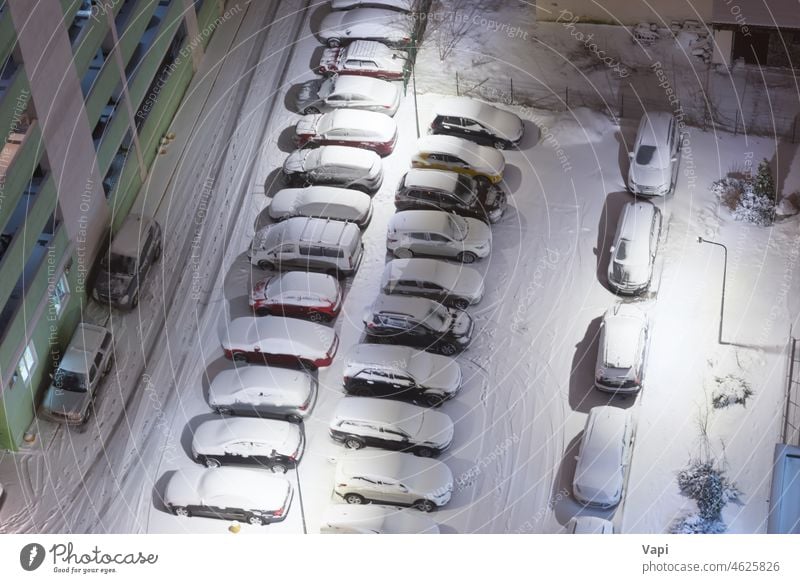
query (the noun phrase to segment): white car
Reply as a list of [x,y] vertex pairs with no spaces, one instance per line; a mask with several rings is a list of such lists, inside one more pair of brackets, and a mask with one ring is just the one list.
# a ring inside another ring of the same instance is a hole
[[208,398],[210,408],[219,414],[278,418],[298,422],[308,416],[312,410],[317,397],[317,382],[313,376],[302,370],[265,366],[241,366],[234,369],[222,371],[210,382]]
[[249,305],[257,316],[274,315],[306,318],[314,321],[330,321],[339,314],[342,303],[342,293],[341,286],[336,278],[327,274],[298,271],[288,271],[269,276],[256,282],[249,294]]
[[644,378],[644,367],[648,336],[648,321],[646,315],[634,304],[619,302],[606,312],[601,323],[595,375],[595,385],[599,390],[621,394],[632,394],[642,389]]
[[346,75],[312,80],[301,85],[295,105],[297,111],[303,114],[313,114],[340,108],[345,108],[377,112],[392,116],[397,112],[401,98],[400,85],[375,78]]
[[331,0],[331,6],[332,10],[347,10],[364,7],[380,8],[396,10],[406,12],[411,12],[417,10],[417,4],[419,0]]
[[289,469],[295,467],[302,457],[304,446],[304,434],[299,425],[280,420],[238,417],[207,419],[194,430],[192,445],[192,452],[194,460],[209,467],[233,464],[246,464],[267,468],[276,473],[284,473]]
[[411,295],[433,299],[446,305],[461,309],[480,302],[484,293],[483,276],[473,268],[454,264],[439,260],[422,258],[395,259],[388,262],[383,272],[381,288],[384,293],[391,294]]
[[212,468],[193,467],[178,471],[170,477],[164,492],[164,503],[169,511],[180,517],[198,516],[247,522],[254,525],[262,525],[284,520],[291,505],[293,490],[291,485],[285,477],[271,474],[258,469],[226,467]]
[[360,190],[372,195],[381,187],[383,180],[383,170],[382,159],[376,152],[354,147],[332,145],[295,150],[284,162],[283,171],[286,182],[291,186],[298,187],[316,185],[327,185]]
[[613,523],[608,520],[592,516],[579,516],[571,518],[567,526],[567,530],[569,534],[614,534],[614,530]]
[[282,365],[299,365],[314,368],[329,366],[334,358],[338,345],[338,338],[333,329],[316,323],[298,319],[276,316],[244,317],[236,318],[225,327],[221,343],[226,357],[239,362],[252,362]]
[[633,149],[629,154],[630,162],[628,181],[629,190],[634,194],[646,196],[665,196],[673,191],[677,178],[682,139],[678,131],[678,123],[672,114],[665,112],[652,112],[642,115]]
[[435,256],[455,259],[463,263],[473,263],[478,259],[487,257],[491,250],[492,235],[490,227],[483,221],[469,217],[465,217],[439,210],[409,210],[397,212],[389,221],[387,239],[387,247],[397,258],[408,258],[416,256]]
[[296,125],[296,142],[298,147],[336,145],[357,147],[372,150],[382,156],[390,155],[394,149],[398,135],[397,124],[393,118],[384,113],[339,109],[328,113],[304,116]]
[[584,429],[573,482],[573,493],[579,502],[585,505],[607,509],[618,505],[621,500],[633,436],[633,427],[629,411],[611,406],[600,406],[591,409]]
[[356,40],[344,47],[330,48],[324,49],[317,72],[322,75],[338,74],[343,75],[358,75],[387,80],[403,80],[410,62],[408,52],[393,49],[379,42]]
[[368,446],[378,448],[409,452],[422,457],[431,457],[439,455],[451,445],[454,432],[453,422],[446,414],[400,401],[361,397],[347,397],[339,401],[329,426],[330,434],[333,440],[343,444],[347,449],[361,449]]
[[345,42],[353,40],[369,40],[378,41],[398,48],[408,46],[411,41],[414,20],[399,11],[376,8],[356,8],[352,10],[340,11],[332,11],[324,17],[320,25],[319,38],[330,47],[337,47]]
[[516,146],[522,138],[524,131],[523,123],[517,115],[480,101],[467,97],[462,96],[443,99],[437,103],[434,120],[431,124],[431,133],[450,135],[464,138],[482,145],[492,146],[498,149],[506,149]]
[[651,284],[662,225],[662,212],[648,201],[639,200],[625,204],[620,215],[613,243],[609,251],[611,256],[609,261],[607,276],[610,287],[619,294],[638,295],[647,291]]
[[413,167],[444,170],[450,170],[496,184],[502,180],[503,173],[505,166],[505,159],[501,151],[494,148],[480,145],[463,138],[447,135],[428,135],[419,139],[417,143],[417,151],[412,155],[411,163]]
[[371,505],[356,506],[352,505],[336,504],[330,506],[325,513],[320,529],[320,534],[439,534],[439,527],[429,516],[412,509],[405,509],[393,506]]
[[430,512],[447,504],[451,498],[454,486],[453,475],[448,466],[439,461],[400,452],[386,452],[374,450],[362,450],[349,453],[340,457],[336,467],[334,493],[349,504],[364,504],[368,502],[414,507],[424,512]]
[[347,356],[344,369],[344,385],[347,392],[355,396],[404,399],[422,403],[428,406],[438,406],[456,395],[460,389],[462,380],[462,371],[454,358],[415,349],[407,346],[372,344],[358,344]]
[[371,198],[366,194],[360,191],[328,186],[311,186],[304,188],[289,188],[280,190],[274,194],[269,207],[269,216],[274,220],[279,221],[298,216],[306,217],[331,219],[352,222],[362,229],[369,225],[372,215],[372,207]]

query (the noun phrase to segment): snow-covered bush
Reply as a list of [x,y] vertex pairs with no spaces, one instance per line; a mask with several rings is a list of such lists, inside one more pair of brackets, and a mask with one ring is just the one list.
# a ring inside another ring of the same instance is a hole
[[731,375],[727,375],[724,377],[715,377],[717,386],[712,395],[712,404],[715,409],[720,409],[739,404],[745,406],[748,398],[752,396],[754,393],[748,382],[741,378]]
[[720,519],[708,519],[704,518],[698,513],[690,513],[676,520],[670,527],[670,533],[675,534],[720,534],[726,532],[726,525]]
[[750,174],[738,175],[730,175],[712,183],[711,189],[717,196],[731,211],[735,220],[761,226],[769,226],[774,222],[776,201],[774,182],[768,162],[764,160],[759,166],[758,174],[754,179]]
[[741,497],[741,493],[736,486],[714,462],[699,460],[692,460],[687,468],[679,472],[677,479],[681,494],[695,501],[699,512],[689,514],[676,521],[671,528],[671,532],[690,533],[720,533],[725,531],[726,526],[722,520],[722,511],[727,504],[732,502],[738,503]]

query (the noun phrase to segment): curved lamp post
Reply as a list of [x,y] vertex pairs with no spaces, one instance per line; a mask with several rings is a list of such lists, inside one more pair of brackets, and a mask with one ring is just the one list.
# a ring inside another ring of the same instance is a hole
[[722,339],[723,326],[726,282],[727,270],[727,248],[724,244],[713,241],[707,240],[702,237],[698,236],[697,240],[700,244],[705,243],[717,246],[722,248],[724,253],[724,260],[723,271],[722,288],[720,312],[719,329],[718,340],[719,344],[726,344]]

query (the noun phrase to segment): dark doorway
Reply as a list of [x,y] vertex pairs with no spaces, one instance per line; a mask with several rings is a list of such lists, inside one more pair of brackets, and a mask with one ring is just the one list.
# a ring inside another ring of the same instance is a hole
[[757,64],[766,65],[768,54],[770,36],[769,32],[757,32],[750,29],[747,34],[743,34],[740,29],[734,32],[733,54],[733,62],[742,57],[747,64]]

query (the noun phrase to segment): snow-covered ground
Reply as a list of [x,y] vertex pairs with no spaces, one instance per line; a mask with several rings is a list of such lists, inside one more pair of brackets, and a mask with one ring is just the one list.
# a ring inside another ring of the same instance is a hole
[[[456,421],[454,445],[442,458],[457,479],[452,502],[434,515],[444,532],[558,532],[578,512],[610,517],[621,532],[662,532],[691,505],[678,494],[675,474],[703,451],[701,420],[713,453],[724,458],[729,475],[744,493],[744,505],[729,507],[724,516],[733,532],[764,532],[772,450],[779,432],[789,323],[797,317],[797,218],[764,229],[734,224],[707,188],[712,181],[749,161],[776,156],[774,141],[690,130],[676,193],[661,204],[666,216],[654,290],[640,302],[654,323],[645,388],[638,399],[612,399],[613,404],[633,409],[638,427],[624,503],[614,511],[585,511],[570,497],[575,455],[588,410],[610,399],[592,388],[599,318],[617,300],[604,284],[608,250],[626,194],[627,150],[636,128],[626,123],[619,128],[604,115],[582,108],[557,114],[516,107],[527,127],[520,151],[506,151],[505,187],[511,196],[507,216],[493,228],[493,255],[476,266],[485,274],[486,296],[471,312],[478,326],[475,341],[459,359],[465,374],[464,390],[441,409]],[[267,221],[265,210],[282,162],[291,149],[291,127],[298,117],[285,108],[294,86],[308,78],[322,48],[312,34],[326,8],[297,1],[251,3],[214,35],[206,64],[175,124],[176,140],[154,170],[142,204],[162,221],[168,238],[164,259],[134,314],[113,314],[119,363],[105,387],[100,409],[84,433],[42,425],[38,447],[0,459],[0,480],[9,490],[0,514],[0,529],[12,532],[224,532],[230,523],[200,518],[180,519],[165,512],[158,499],[171,472],[194,464],[187,455],[193,427],[211,416],[205,398],[210,378],[232,365],[222,357],[218,332],[232,318],[246,313],[250,280],[263,274],[250,268],[244,253],[257,226]],[[298,470],[289,473],[298,493],[286,521],[267,527],[242,526],[243,533],[316,532],[332,495],[334,459],[344,451],[329,439],[326,426],[341,393],[343,355],[362,338],[362,309],[376,296],[385,260],[385,227],[393,210],[393,189],[408,166],[416,137],[414,104],[409,92],[396,116],[402,133],[395,152],[385,160],[385,184],[374,199],[375,215],[365,234],[366,255],[358,274],[347,285],[343,312],[334,325],[340,339],[339,355],[330,367],[319,370],[320,397],[306,426],[307,450]],[[704,415],[716,378],[728,375],[747,378],[756,393],[746,405]],[[696,243],[697,235],[729,244],[724,346],[716,344],[722,263],[720,249]],[[800,160],[795,149],[779,143],[782,160],[794,160],[780,180],[787,192],[800,186]],[[424,134],[439,95],[430,91],[419,97],[419,121]],[[435,64],[421,61],[418,76]]]

